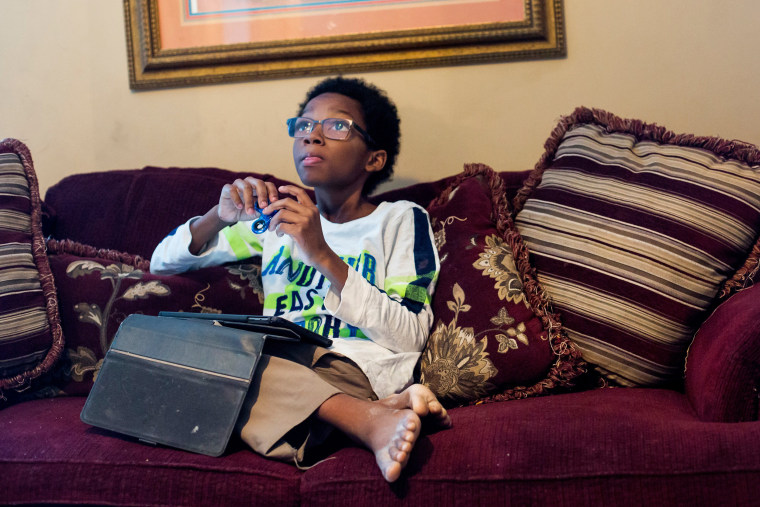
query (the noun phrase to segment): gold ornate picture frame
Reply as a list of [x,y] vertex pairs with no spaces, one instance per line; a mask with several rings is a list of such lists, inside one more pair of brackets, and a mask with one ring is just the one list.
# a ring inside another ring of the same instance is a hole
[[129,63],[130,88],[137,90],[326,74],[467,64],[561,57],[566,54],[562,0],[123,0]]

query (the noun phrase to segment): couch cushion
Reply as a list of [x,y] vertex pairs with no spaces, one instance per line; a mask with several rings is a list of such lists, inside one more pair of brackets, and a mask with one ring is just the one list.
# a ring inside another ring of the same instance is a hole
[[472,164],[428,207],[441,263],[441,270],[432,304],[436,320],[420,363],[420,381],[431,388],[442,400],[451,404],[473,401],[496,395],[502,400],[544,393],[553,388],[569,386],[572,379],[582,371],[577,351],[562,333],[559,325],[548,310],[540,288],[533,277],[524,246],[511,221],[502,179],[486,165]]
[[140,257],[112,250],[103,250],[69,241],[48,240],[49,261],[57,287],[63,333],[67,337],[65,359],[56,370],[55,385],[61,392],[68,394],[87,394],[119,326],[128,315],[136,313],[154,315],[163,310],[202,313],[236,313],[261,314],[263,310],[263,293],[260,277],[260,260],[209,268],[178,275],[157,275],[149,273],[149,262]]
[[[110,171],[71,175],[49,188],[44,200],[54,214],[49,233],[56,239],[67,239],[96,247],[127,252],[149,258],[155,247],[169,232],[193,216],[202,215],[218,202],[222,186],[240,177],[251,175],[278,184],[289,183],[268,174],[240,173],[214,168],[162,168],[149,166],[139,170]],[[93,210],[98,210],[97,220],[92,219]]]
[[238,442],[231,443],[223,457],[217,458],[167,448],[144,445],[130,438],[86,425],[79,418],[85,397],[60,397],[55,399],[36,400],[18,404],[0,411],[0,432],[2,443],[0,458],[0,490],[3,503],[102,505],[298,505],[300,472],[295,466],[265,459],[245,448]]
[[356,447],[344,449],[305,473],[302,480],[302,502],[311,506],[362,505],[609,505],[624,506],[659,505],[752,505],[757,502],[757,485],[760,478],[760,423],[732,424],[710,424],[698,420],[684,395],[666,389],[606,389],[450,409],[454,428],[420,436],[402,478],[389,486],[382,478],[370,452]]
[[584,358],[600,367],[611,381],[626,385],[661,385],[681,378],[686,348],[726,283],[726,293],[757,264],[757,254],[752,252],[760,230],[760,151],[748,145],[711,138],[680,137],[660,127],[633,120],[623,120],[603,111],[580,108],[571,116],[563,119],[547,142],[546,151],[515,203],[518,213],[515,221],[531,252],[539,277],[572,340],[582,349]]
[[[242,173],[216,168],[164,168],[150,166],[137,170],[116,170],[70,175],[49,188],[45,197],[45,203],[50,210],[51,219],[45,222],[46,234],[57,239],[67,239],[101,248],[130,252],[148,258],[160,240],[169,232],[192,216],[203,214],[218,201],[222,186],[240,177],[251,175],[280,184],[288,182],[268,174]],[[394,189],[372,197],[373,201],[406,199],[417,203],[424,207],[449,185],[449,177],[432,182],[417,183]],[[501,173],[511,197],[525,177],[525,173]],[[97,220],[92,219],[92,209],[99,210]],[[113,206],[103,206],[104,203],[119,203]]]
[[726,424],[700,422],[683,394],[660,389],[604,389],[586,392],[451,409],[454,428],[431,434],[423,432],[401,479],[390,485],[381,476],[372,453],[360,447],[345,447],[304,473],[291,465],[267,460],[233,443],[222,459],[136,443],[132,439],[87,426],[78,420],[84,397],[65,397],[19,404],[0,411],[0,432],[3,448],[0,458],[0,488],[5,503],[144,505],[455,505],[599,505],[602,499],[615,498],[615,505],[752,505],[757,499],[757,485],[760,478],[760,423]]
[[[442,193],[451,186],[452,181],[458,177],[458,175],[454,175],[430,182],[413,183],[409,182],[407,186],[397,187],[375,195],[370,196],[370,201],[377,203],[384,201],[390,201],[407,200],[415,203],[423,207],[427,207],[432,201],[440,197]],[[523,186],[523,182],[531,171],[505,171],[497,173],[503,181],[503,189],[508,201],[512,200],[515,196],[518,190]],[[400,184],[403,182],[394,180],[394,184]]]
[[9,389],[28,389],[33,379],[37,379],[49,370],[60,356],[63,349],[63,336],[58,316],[54,285],[46,255],[40,222],[41,214],[39,190],[30,152],[23,143],[12,139],[4,139],[0,144],[0,397]]

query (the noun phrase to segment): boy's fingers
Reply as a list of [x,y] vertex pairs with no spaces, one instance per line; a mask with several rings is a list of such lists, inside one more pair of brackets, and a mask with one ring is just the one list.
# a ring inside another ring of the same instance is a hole
[[244,193],[245,203],[247,213],[252,214],[254,213],[254,200],[257,199],[259,207],[264,208],[267,204],[268,188],[265,182],[253,177],[249,176],[242,180],[236,180],[241,182],[239,186]]
[[235,207],[239,209],[242,208],[243,204],[236,187],[234,184],[225,184],[223,188],[223,195],[226,194],[232,202]]
[[236,179],[230,188],[230,197],[238,210],[244,208],[246,213],[249,211],[251,199],[251,195],[250,185],[244,180]]
[[273,228],[280,224],[285,224],[292,223],[297,220],[298,214],[286,208],[276,208],[280,211],[273,216],[270,222],[270,226]]
[[[296,210],[288,208],[282,208],[272,219],[270,222],[270,230],[279,231],[291,235],[298,235],[308,223],[303,214]],[[293,206],[301,206],[294,201],[290,200]]]
[[279,187],[279,191],[295,196],[299,203],[309,205],[313,205],[313,202],[306,191],[298,186],[292,185],[283,185]]
[[267,189],[268,199],[267,205],[268,204],[275,201],[279,199],[279,195],[276,186],[273,182],[266,182],[265,186],[266,186]]
[[291,198],[287,197],[284,197],[279,199],[268,204],[267,208],[262,208],[262,211],[267,214],[270,214],[288,209],[292,210],[296,209],[300,206],[298,202]]
[[[253,214],[254,210],[253,203],[256,196],[254,194],[254,187],[247,181],[243,183],[242,189],[246,213]],[[255,193],[258,194],[258,191]]]
[[255,180],[256,195],[257,197],[258,205],[261,209],[265,207],[269,204],[268,200],[269,196],[268,197],[269,192],[267,186],[263,181],[259,180]]

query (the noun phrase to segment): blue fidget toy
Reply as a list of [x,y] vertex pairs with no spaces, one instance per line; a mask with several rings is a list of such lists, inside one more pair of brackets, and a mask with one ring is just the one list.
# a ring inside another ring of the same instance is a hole
[[276,211],[268,215],[263,213],[257,202],[254,203],[255,209],[259,214],[259,217],[253,221],[251,226],[252,232],[256,234],[260,234],[267,230],[272,217],[280,210],[276,210]]

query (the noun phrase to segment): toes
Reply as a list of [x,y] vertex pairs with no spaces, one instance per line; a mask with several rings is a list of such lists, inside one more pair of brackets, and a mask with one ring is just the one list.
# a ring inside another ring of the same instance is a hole
[[428,414],[429,410],[429,404],[424,398],[417,396],[412,395],[409,401],[409,406],[415,413],[421,417],[423,417]]
[[428,404],[430,417],[431,416],[435,418],[435,422],[438,426],[446,428],[452,426],[451,419],[447,411],[439,401],[436,400]]
[[388,455],[392,461],[399,464],[401,469],[405,467],[411,455],[412,447],[413,447],[410,443],[406,442],[399,442],[395,445],[390,445],[388,451]]
[[402,467],[400,463],[394,461],[393,463],[392,463],[382,471],[382,473],[387,482],[394,482],[401,476]]
[[402,451],[408,453],[413,449],[413,441],[405,437],[401,438],[403,439],[398,439],[393,442],[393,447],[397,450]]
[[394,482],[400,477],[401,473],[409,458],[410,454],[391,445],[387,450],[387,458],[382,458],[379,454],[377,460],[377,461],[383,476],[388,482]]
[[435,415],[441,414],[445,410],[431,390],[425,386],[420,384],[411,385],[407,390],[407,394],[409,395],[410,408],[421,417],[426,416],[430,414]]
[[438,425],[442,427],[452,427],[452,422],[451,418],[446,410],[441,406],[441,411],[435,415],[436,419]]
[[399,464],[403,467],[406,463],[410,455],[408,451],[397,448],[396,449],[390,450],[389,453],[392,460]]
[[405,407],[403,410],[393,410],[385,413],[385,429],[378,434],[374,445],[369,445],[375,452],[377,462],[382,473],[386,480],[390,482],[397,480],[408,461],[420,432],[422,426],[419,415]]
[[447,415],[446,411],[441,404],[437,401],[431,402],[428,406],[430,415],[438,419],[443,419]]
[[447,415],[446,410],[430,389],[423,385],[419,384],[415,384],[410,386],[401,393],[392,395],[379,401],[384,405],[390,408],[401,409],[410,409],[421,418],[431,415],[438,419],[443,420],[447,419]]
[[418,385],[416,389],[412,393],[411,391],[413,409],[418,415],[423,416],[428,415],[431,411],[433,403],[437,403],[437,400],[428,389],[421,385]]

